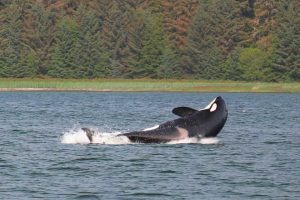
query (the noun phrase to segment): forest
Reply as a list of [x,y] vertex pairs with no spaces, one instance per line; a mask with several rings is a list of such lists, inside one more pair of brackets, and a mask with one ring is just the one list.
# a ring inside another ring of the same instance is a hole
[[44,77],[82,79],[105,78],[123,78],[184,79],[206,79],[278,82],[300,81],[300,0],[294,0],[121,0],[0,0],[0,78]]

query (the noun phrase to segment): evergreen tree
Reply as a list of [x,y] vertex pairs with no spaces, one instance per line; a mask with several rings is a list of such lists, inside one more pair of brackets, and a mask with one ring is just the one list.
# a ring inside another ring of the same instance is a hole
[[124,56],[120,61],[124,67],[123,68],[122,72],[122,76],[128,78],[134,78],[134,73],[135,69],[139,67],[140,52],[142,47],[142,35],[145,24],[144,17],[144,13],[143,11],[133,10],[130,16],[129,22],[127,26],[126,33],[126,43],[123,47]]
[[222,79],[229,80],[242,80],[243,70],[239,65],[240,52],[242,51],[242,48],[236,48],[236,49],[232,51],[230,55],[228,56],[226,61],[224,62],[223,67],[224,72],[222,76]]
[[258,48],[237,48],[230,56],[224,64],[223,66],[224,70],[224,74],[223,78],[226,79],[234,80],[257,81],[269,81],[273,78],[271,72],[270,64],[271,60],[271,56],[270,52],[262,50]]
[[[246,20],[242,18],[241,8],[245,1],[239,3],[235,0],[221,1],[223,0],[212,0],[210,1],[199,1],[199,6],[192,21],[192,23],[188,33],[188,40],[187,45],[183,51],[182,61],[182,65],[186,73],[196,78],[211,79],[221,79],[225,77],[230,78],[225,73],[224,69],[222,66],[232,51],[238,46],[248,47],[249,42],[248,38],[252,33],[250,28],[250,31]],[[238,76],[235,73],[235,80]],[[250,4],[252,8],[255,4]],[[232,57],[228,58],[232,60]]]
[[292,0],[186,0],[179,1],[171,0],[88,0],[50,0],[1,0],[0,8],[0,77],[23,77],[46,76],[69,78],[121,77],[130,78],[142,77],[161,78],[189,78],[218,79],[280,81],[299,81],[300,56],[299,49],[300,43],[299,20],[300,1]]
[[163,20],[164,28],[171,42],[175,44],[178,48],[182,47],[187,44],[186,43],[188,30],[188,26],[190,23],[192,15],[194,14],[196,10],[198,5],[198,1],[196,0],[183,0],[179,1],[169,0],[163,0],[161,6],[163,9],[162,14],[163,12]]
[[78,66],[78,57],[79,53],[78,49],[79,45],[79,39],[78,34],[79,30],[78,25],[75,20],[69,19],[61,19],[58,24],[56,33],[54,39],[54,43],[51,51],[51,57],[48,74],[49,76],[63,78],[79,78],[76,71]]
[[10,4],[6,9],[1,12],[0,35],[0,77],[31,77],[36,75],[36,71],[35,64],[36,56],[32,49],[22,41],[22,25],[25,17],[24,10],[26,9],[26,5],[27,1],[20,2],[16,1]]
[[291,80],[300,81],[300,13],[299,15],[300,2],[295,0],[288,0],[281,3],[281,5],[278,16],[279,14],[280,23],[277,30],[278,38],[277,49],[275,55],[276,60],[273,65],[274,72],[279,80]]
[[79,25],[79,43],[78,50],[78,61],[77,65],[78,65],[76,72],[78,75],[76,76],[82,76],[90,78],[97,77],[104,77],[108,76],[110,72],[108,68],[109,64],[109,54],[103,50],[102,39],[100,33],[101,31],[102,21],[97,18],[96,14],[92,11],[88,11],[83,8],[82,7],[80,11],[84,13]]
[[160,78],[173,77],[176,72],[177,65],[175,57],[176,57],[175,53],[165,35],[162,24],[162,20],[160,16],[155,16],[152,14],[146,12],[144,16],[145,22],[145,26],[142,32],[141,39],[141,46],[140,54],[138,62],[138,65],[134,68],[133,72],[134,76],[141,77]]
[[49,61],[50,52],[50,48],[53,41],[54,33],[55,29],[56,17],[54,12],[46,10],[43,4],[39,3],[32,3],[27,5],[30,9],[27,10],[25,14],[25,20],[23,24],[22,39],[27,46],[30,46],[31,51],[31,55],[29,59],[33,59],[33,55],[36,59],[35,62],[38,75],[47,75],[47,65]]
[[128,33],[127,28],[131,14],[130,8],[126,2],[122,1],[109,1],[107,4],[107,11],[106,13],[102,31],[101,36],[103,39],[103,46],[106,52],[109,52],[110,57],[110,61],[111,75],[114,77],[119,77],[123,75],[127,71],[129,66],[127,66],[124,62],[128,56],[128,47],[127,43]]
[[193,20],[189,31],[187,47],[184,50],[182,60],[182,65],[186,73],[196,78],[210,79],[214,79],[219,78],[221,67],[220,69],[220,65],[222,60],[222,54],[221,50],[217,46],[218,43],[214,28],[218,26],[217,22],[215,20],[211,15],[214,11],[213,6],[209,5],[204,5],[199,8]]

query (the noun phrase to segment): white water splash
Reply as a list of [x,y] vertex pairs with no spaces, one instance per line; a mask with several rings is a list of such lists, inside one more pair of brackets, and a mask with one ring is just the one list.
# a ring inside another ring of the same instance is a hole
[[61,143],[68,144],[89,144],[90,142],[84,131],[80,129],[72,129],[67,132],[63,133],[63,135],[61,137]]
[[[110,133],[106,132],[101,132],[97,130],[94,130],[95,132],[92,137],[92,143],[95,144],[112,144],[116,145],[123,144],[135,144],[129,140],[126,136],[116,136],[122,132],[114,132]],[[75,128],[63,133],[61,137],[61,143],[66,144],[89,144],[91,143],[86,134],[86,132],[79,128]],[[190,144],[188,143],[197,144],[218,144],[219,140],[216,138],[205,138],[191,137],[193,138],[188,138],[169,142],[166,144]]]
[[191,137],[193,138],[189,138],[178,140],[173,141],[166,143],[169,144],[186,144],[190,143],[195,144],[218,144],[219,142],[220,141],[216,138],[205,138]]
[[218,144],[220,142],[218,138],[201,138],[199,142],[201,144]]
[[[120,136],[116,137],[116,136],[121,133],[119,132],[110,133],[100,132],[96,130],[92,137],[93,144],[129,144],[131,143],[129,139],[128,138],[124,136]],[[86,134],[86,132],[81,129],[72,129],[62,134],[61,143],[66,144],[89,144],[91,143]]]

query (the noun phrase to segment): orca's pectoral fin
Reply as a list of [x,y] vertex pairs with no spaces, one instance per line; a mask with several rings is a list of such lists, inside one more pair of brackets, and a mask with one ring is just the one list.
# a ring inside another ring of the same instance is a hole
[[86,135],[90,141],[91,143],[93,140],[92,136],[94,135],[94,131],[88,128],[82,128],[82,129],[86,134]]
[[191,115],[198,111],[199,110],[192,109],[194,108],[184,107],[176,107],[178,108],[174,108],[172,111],[172,113],[181,117],[186,117]]

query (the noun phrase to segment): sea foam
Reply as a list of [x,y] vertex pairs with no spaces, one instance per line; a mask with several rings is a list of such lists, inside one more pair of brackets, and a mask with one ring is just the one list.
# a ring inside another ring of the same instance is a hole
[[[92,137],[92,143],[95,144],[127,144],[131,143],[129,139],[127,137],[123,136],[117,136],[119,137],[116,136],[122,132],[114,132],[110,133],[106,132],[101,132],[97,130],[93,130],[95,131]],[[86,132],[81,129],[77,128],[76,129],[72,129],[68,131],[63,133],[61,137],[61,143],[66,144],[89,144],[91,143],[87,136],[86,137]]]
[[188,138],[179,140],[172,141],[167,143],[168,144],[186,144],[190,143],[195,144],[218,144],[219,142],[220,141],[216,138],[206,138],[190,137],[192,138]]

